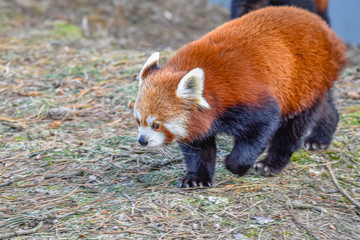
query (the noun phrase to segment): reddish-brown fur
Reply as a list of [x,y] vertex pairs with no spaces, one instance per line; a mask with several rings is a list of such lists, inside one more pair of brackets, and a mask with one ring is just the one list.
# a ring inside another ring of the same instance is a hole
[[[263,102],[272,97],[278,101],[283,116],[294,115],[312,106],[318,100],[323,98],[332,86],[345,62],[344,53],[345,47],[343,43],[320,17],[305,10],[293,7],[267,7],[250,13],[223,25],[201,38],[182,47],[168,62],[163,68],[149,75],[149,87],[143,87],[142,91],[152,91],[153,94],[148,95],[153,112],[157,105],[154,99],[168,102],[170,112],[162,113],[162,109],[156,110],[158,115],[167,114],[176,114],[182,107],[172,99],[178,83],[185,74],[196,67],[202,68],[205,73],[205,84],[203,96],[210,105],[212,109],[191,115],[188,127],[189,132],[188,141],[207,132],[216,118],[228,108],[240,104],[244,104],[252,106],[261,106]],[[152,81],[158,81],[162,84],[157,84]]]
[[328,9],[328,0],[316,0],[317,12],[320,13],[326,13]]

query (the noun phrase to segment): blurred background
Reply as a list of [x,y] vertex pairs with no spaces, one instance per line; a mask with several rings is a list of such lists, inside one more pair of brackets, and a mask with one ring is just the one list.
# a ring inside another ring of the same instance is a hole
[[[103,39],[118,47],[128,49],[155,49],[163,50],[169,47],[175,49],[184,44],[201,36],[229,19],[230,0],[185,0],[181,1],[173,0],[162,1],[158,0],[151,1],[147,0],[106,0],[102,1],[90,0],[1,0],[0,4],[0,36],[27,38],[45,36],[49,34],[74,38],[92,38]],[[330,0],[330,16],[331,24],[337,33],[349,43],[360,45],[360,0]],[[25,34],[23,29],[29,29]]]
[[[360,43],[360,0],[329,0],[329,8],[328,10],[332,28],[334,29],[337,34],[343,38],[346,42],[359,45]],[[227,9],[230,9],[231,0],[209,0],[209,1],[219,5]]]

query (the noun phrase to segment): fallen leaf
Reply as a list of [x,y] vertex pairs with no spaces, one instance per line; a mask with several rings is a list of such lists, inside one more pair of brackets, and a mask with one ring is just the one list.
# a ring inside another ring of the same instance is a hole
[[75,78],[72,80],[85,83],[89,82],[85,79],[81,78]]
[[80,98],[84,95],[92,90],[90,87],[89,89],[85,89],[79,92],[78,97],[79,98]]
[[57,128],[61,126],[61,121],[55,121],[51,123],[50,128]]
[[56,95],[63,95],[64,92],[62,88],[60,87],[55,90]]
[[17,92],[18,95],[23,96],[40,96],[41,95],[40,92],[36,91],[32,91],[34,92]]
[[0,121],[12,122],[16,121],[9,118],[5,117],[0,117]]

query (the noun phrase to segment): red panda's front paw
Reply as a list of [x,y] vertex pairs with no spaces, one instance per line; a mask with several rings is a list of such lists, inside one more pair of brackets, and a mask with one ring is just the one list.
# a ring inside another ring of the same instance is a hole
[[200,187],[202,188],[207,187],[211,187],[212,185],[211,181],[208,181],[200,179],[199,177],[192,174],[189,174],[180,182],[179,187],[182,188],[193,188]]
[[241,176],[245,175],[248,171],[250,169],[251,165],[244,165],[241,161],[240,163],[240,158],[235,154],[231,154],[226,157],[225,162],[226,168],[233,173],[238,175]]

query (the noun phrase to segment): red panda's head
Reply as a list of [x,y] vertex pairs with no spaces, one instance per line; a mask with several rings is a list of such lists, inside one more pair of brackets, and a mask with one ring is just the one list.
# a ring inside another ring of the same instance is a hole
[[139,90],[134,107],[134,116],[138,124],[139,133],[138,140],[140,144],[144,146],[155,147],[165,145],[188,137],[188,124],[191,112],[198,107],[209,109],[210,107],[202,95],[204,86],[204,71],[200,68],[196,68],[188,72],[182,71],[176,71],[169,69],[161,69],[158,67],[159,53],[157,52],[151,55],[141,70],[139,76]]

